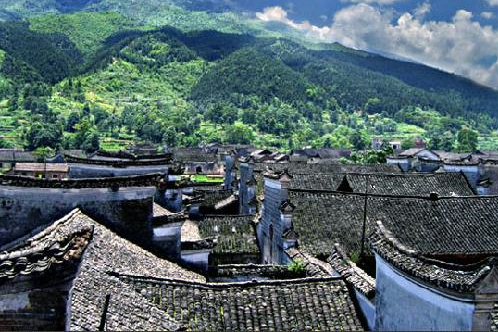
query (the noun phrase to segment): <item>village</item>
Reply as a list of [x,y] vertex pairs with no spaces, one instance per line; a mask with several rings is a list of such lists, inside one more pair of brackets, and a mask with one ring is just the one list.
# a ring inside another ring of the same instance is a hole
[[[498,151],[455,153],[430,150],[422,146],[403,151],[397,143],[384,164],[344,163],[352,151],[327,149],[302,149],[283,153],[241,145],[212,144],[190,148],[159,149],[143,144],[119,152],[99,151],[90,154],[77,150],[62,151],[42,162],[26,150],[0,149],[0,315],[0,330],[114,330],[231,331],[433,330],[450,331],[498,330]],[[372,142],[372,149],[380,149],[379,141]]]

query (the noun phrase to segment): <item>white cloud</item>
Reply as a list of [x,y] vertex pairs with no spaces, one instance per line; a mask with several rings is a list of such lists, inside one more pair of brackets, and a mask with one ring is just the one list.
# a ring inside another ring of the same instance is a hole
[[[405,1],[403,0],[341,0],[341,2],[361,3],[371,4],[375,4],[386,5],[392,4],[396,2]],[[488,1],[492,1],[494,0],[490,0]]]
[[490,12],[481,12],[480,16],[485,19],[492,19],[494,17],[494,13]]
[[295,22],[288,17],[286,12],[280,7],[267,8],[264,12],[257,14],[260,19],[267,21],[278,21],[293,27],[306,33],[311,36],[332,42],[335,41],[352,48],[385,52],[424,63],[428,65],[469,77],[480,83],[498,88],[498,31],[489,26],[482,26],[479,22],[473,21],[473,13],[463,10],[457,11],[450,22],[436,21],[423,22],[416,14],[406,13],[396,17],[389,11],[384,11],[366,4],[357,4],[345,8],[337,12],[332,19],[332,25],[320,27],[312,25],[308,22]]
[[498,6],[498,0],[486,0],[487,3],[491,6]]
[[414,10],[414,14],[417,19],[422,20],[431,10],[431,5],[428,1],[423,3],[422,3]]

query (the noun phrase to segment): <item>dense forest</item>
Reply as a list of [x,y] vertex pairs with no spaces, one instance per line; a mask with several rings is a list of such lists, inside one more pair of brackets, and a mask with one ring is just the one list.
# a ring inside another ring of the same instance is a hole
[[64,148],[93,150],[97,148],[118,149],[133,141],[140,140],[168,146],[182,146],[213,142],[246,143],[282,149],[307,146],[366,149],[373,137],[401,140],[405,148],[412,146],[416,138],[423,137],[432,148],[461,150],[498,148],[498,92],[463,78],[418,64],[393,60],[373,54],[349,49],[337,44],[308,44],[295,35],[268,29],[260,22],[215,10],[210,13],[197,11],[191,2],[150,1],[140,7],[134,2],[112,0],[50,1],[10,1],[0,1],[0,64],[0,147],[20,147],[45,150]]

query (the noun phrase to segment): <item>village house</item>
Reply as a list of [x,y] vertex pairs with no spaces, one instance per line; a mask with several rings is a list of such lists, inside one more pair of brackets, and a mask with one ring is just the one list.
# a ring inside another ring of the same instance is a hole
[[0,149],[0,171],[8,171],[17,163],[33,163],[37,161],[37,158],[30,152],[22,150],[16,149]]
[[9,174],[13,175],[22,176],[27,176],[36,178],[51,179],[64,179],[68,178],[69,174],[69,165],[65,163],[23,163],[17,162],[13,167]]
[[[116,178],[84,179],[42,179],[13,176],[0,176],[0,245],[16,239],[64,215],[76,207],[81,208],[84,212],[103,223],[120,234],[146,247],[154,249],[153,235],[153,217],[154,197],[161,175],[154,175]],[[172,254],[174,258],[179,256],[179,247],[178,252]],[[164,255],[171,254],[168,250]]]
[[65,153],[52,160],[54,162],[64,162],[68,164],[70,168],[69,175],[70,178],[93,178],[114,177],[140,175],[153,174],[157,173],[170,174],[177,172],[180,167],[174,163],[170,154],[142,155],[138,156],[125,151],[113,152],[103,151],[99,151],[89,156],[84,156]]
[[[279,263],[295,260],[298,253],[311,256],[329,264],[334,272],[342,276],[355,291],[355,297],[370,328],[381,330],[488,330],[491,323],[490,318],[498,296],[498,285],[493,270],[497,248],[493,247],[496,242],[498,222],[495,212],[498,202],[497,197],[440,197],[436,194],[423,197],[383,195],[370,195],[294,189],[288,189],[288,201],[282,204],[280,222],[270,225],[274,237],[264,241],[263,253],[267,259]],[[292,242],[287,236],[293,232]]]
[[129,330],[133,329],[174,331],[185,330],[205,331],[220,330],[244,330],[250,328],[280,331],[312,329],[322,329],[361,330],[365,328],[350,294],[351,290],[341,277],[324,276],[311,278],[224,283],[206,283],[205,278],[165,260],[161,259],[129,242],[75,209],[65,216],[37,233],[18,240],[4,247],[0,259],[0,297],[2,305],[0,312],[0,326],[10,329],[90,330]]
[[76,209],[35,234],[19,239],[3,247],[0,258],[0,328],[11,330],[158,330],[177,331],[182,326],[174,319],[112,273],[125,273],[131,275],[141,275],[145,273],[151,277],[165,277],[204,281],[204,277],[184,269],[168,261],[159,258],[122,238]]
[[195,175],[195,174],[224,176],[224,166],[219,156],[215,153],[207,152],[200,148],[177,148],[173,150],[173,160],[182,163],[184,166],[184,174]]
[[207,216],[201,220],[189,220],[182,229],[182,260],[191,265],[203,271],[215,269],[220,265],[229,264],[254,264],[260,262],[260,251],[257,242],[254,221],[254,216],[248,215],[220,215],[216,216]]
[[498,301],[498,277],[496,263],[498,252],[498,222],[495,211],[498,207],[498,197],[468,197],[470,198],[409,199],[389,198],[389,205],[398,215],[386,213],[377,218],[370,240],[376,259],[376,330],[451,330],[456,331],[489,330],[493,323],[492,317],[496,309],[495,305]]
[[341,150],[324,148],[316,149],[309,148],[305,149],[295,149],[290,152],[289,157],[289,162],[319,162],[323,160],[331,160],[338,161],[342,158],[349,158],[351,155],[351,150]]

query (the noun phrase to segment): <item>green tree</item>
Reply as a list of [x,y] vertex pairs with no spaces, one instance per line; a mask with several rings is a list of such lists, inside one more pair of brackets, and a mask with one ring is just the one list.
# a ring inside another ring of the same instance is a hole
[[35,122],[29,129],[26,135],[26,139],[28,143],[28,148],[32,150],[42,147],[56,148],[60,145],[62,138],[62,131],[61,127],[56,124],[44,123],[39,122]]
[[88,152],[92,152],[98,150],[100,145],[99,141],[99,137],[97,129],[90,119],[90,118],[86,117],[81,120],[79,124],[75,126],[76,129],[75,144],[78,148],[82,149]]
[[414,147],[415,145],[414,139],[412,138],[406,138],[402,140],[401,144],[401,148],[402,150],[406,150]]
[[226,143],[233,144],[250,144],[255,138],[255,134],[251,127],[246,125],[241,122],[235,122],[234,124],[229,126],[225,127],[225,133],[226,137],[225,139]]
[[477,149],[478,139],[478,133],[475,131],[467,127],[463,127],[459,131],[457,135],[457,150],[460,152],[471,152],[476,150]]
[[440,145],[439,149],[446,151],[452,151],[454,150],[455,140],[455,136],[451,131],[447,131],[443,133],[440,140]]
[[363,150],[367,148],[369,144],[370,140],[370,136],[369,136],[367,131],[365,130],[357,130],[352,134],[350,138],[350,142],[355,150]]

